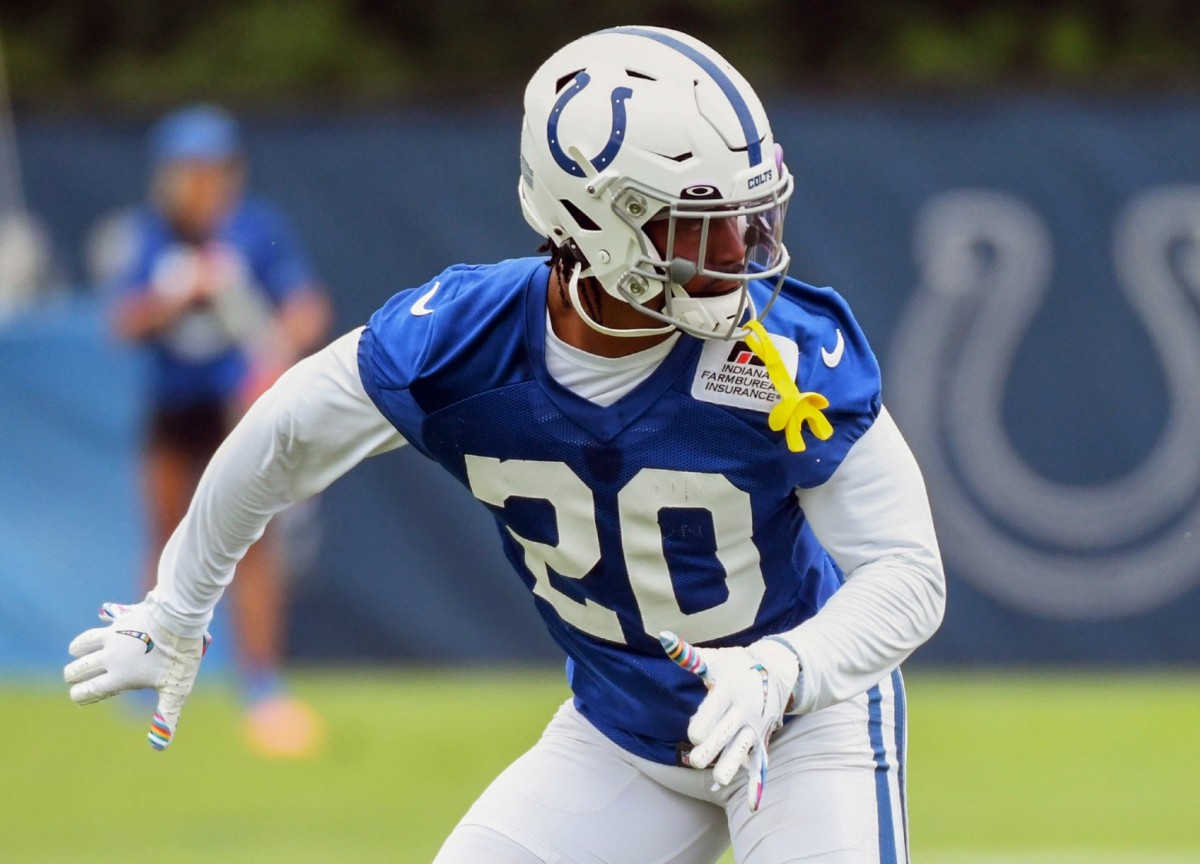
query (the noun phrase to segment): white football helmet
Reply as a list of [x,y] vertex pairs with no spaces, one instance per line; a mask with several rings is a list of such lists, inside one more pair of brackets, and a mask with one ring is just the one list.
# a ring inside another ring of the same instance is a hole
[[[744,78],[711,48],[684,33],[653,27],[618,27],[587,35],[556,51],[535,73],[525,90],[519,194],[524,215],[531,226],[557,246],[566,245],[582,263],[571,276],[568,288],[577,311],[592,328],[615,335],[633,336],[682,330],[702,338],[741,338],[747,318],[759,317],[746,288],[751,279],[775,279],[774,293],[761,314],[765,315],[778,292],[790,260],[782,239],[784,214],[793,186],[760,101]],[[619,330],[596,323],[578,301],[578,278],[594,277],[606,292],[665,324],[661,327]],[[710,268],[706,253],[712,223],[733,218],[747,251],[739,273]],[[689,297],[682,286],[696,275],[741,283],[738,289],[715,297]],[[701,238],[696,261],[675,256],[675,240],[688,219]],[[668,219],[666,249],[656,249],[643,228],[650,220]],[[661,312],[645,305],[660,294],[665,295]]]

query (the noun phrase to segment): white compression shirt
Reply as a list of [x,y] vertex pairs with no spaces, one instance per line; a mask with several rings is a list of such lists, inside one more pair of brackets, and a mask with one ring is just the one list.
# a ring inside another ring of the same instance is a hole
[[621,357],[609,358],[588,353],[565,342],[557,335],[547,313],[545,359],[549,373],[557,382],[581,397],[605,407],[611,405],[649,377],[675,346],[680,334],[676,333],[661,343],[643,351]]
[[[151,612],[162,627],[193,639],[202,634],[246,549],[261,536],[270,518],[291,504],[319,492],[364,459],[397,448],[406,442],[363,391],[356,356],[360,327],[293,367],[254,405],[214,455],[201,480],[188,511],[167,544],[159,564],[158,583],[150,595]],[[828,483],[796,494],[816,536],[847,575],[847,582],[816,616],[784,636],[799,656],[803,668],[794,711],[800,713],[822,708],[862,692],[879,681],[931,635],[940,622],[944,605],[944,578],[923,481],[909,449],[886,409],[853,448]]]

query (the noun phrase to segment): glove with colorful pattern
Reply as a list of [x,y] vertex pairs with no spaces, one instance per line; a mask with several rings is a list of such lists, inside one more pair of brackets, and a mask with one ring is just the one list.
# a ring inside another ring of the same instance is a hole
[[748,767],[747,795],[751,812],[759,809],[767,777],[769,737],[781,725],[800,671],[796,655],[781,643],[767,639],[742,647],[718,648],[696,648],[669,631],[658,637],[667,654],[681,666],[699,676],[710,690],[689,722],[688,736],[693,745],[687,760],[691,767],[703,769],[713,764],[713,790],[730,783],[743,765]]
[[77,659],[64,667],[64,679],[70,686],[70,698],[79,705],[101,701],[124,691],[150,688],[158,692],[157,708],[148,735],[149,745],[161,751],[171,743],[181,711],[194,683],[203,656],[211,640],[208,632],[201,638],[183,638],[165,629],[153,619],[148,603],[131,604],[104,603],[98,615],[108,626],[87,630],[69,643],[68,652]]

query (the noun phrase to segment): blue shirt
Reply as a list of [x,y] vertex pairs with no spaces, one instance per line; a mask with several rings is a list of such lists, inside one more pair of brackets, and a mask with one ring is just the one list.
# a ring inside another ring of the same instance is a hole
[[[705,691],[700,680],[665,657],[656,634],[668,629],[699,645],[741,645],[795,627],[815,613],[841,584],[841,575],[808,527],[793,490],[825,482],[881,410],[878,365],[848,307],[835,292],[788,280],[766,323],[776,345],[798,368],[799,389],[822,392],[832,403],[825,413],[835,431],[827,442],[804,432],[807,450],[796,454],[767,424],[767,412],[778,396],[765,385],[766,371],[742,343],[682,337],[650,377],[608,408],[591,403],[560,386],[547,371],[544,355],[548,266],[533,257],[487,266],[453,266],[426,285],[398,293],[371,318],[359,345],[359,372],[368,396],[413,446],[441,464],[491,510],[499,527],[506,555],[528,588],[549,631],[568,656],[567,673],[578,709],[611,740],[639,756],[669,764]],[[770,285],[751,287],[759,309],[768,300]]]
[[309,263],[282,212],[264,201],[242,199],[223,220],[211,240],[201,248],[183,243],[164,217],[150,206],[140,210],[134,215],[135,249],[130,267],[121,280],[123,292],[184,290],[198,256],[207,255],[216,260],[225,289],[239,293],[239,327],[229,328],[212,309],[192,309],[152,341],[153,371],[153,400],[159,407],[182,408],[208,402],[222,402],[233,395],[247,372],[245,341],[262,319],[298,291],[314,283]]

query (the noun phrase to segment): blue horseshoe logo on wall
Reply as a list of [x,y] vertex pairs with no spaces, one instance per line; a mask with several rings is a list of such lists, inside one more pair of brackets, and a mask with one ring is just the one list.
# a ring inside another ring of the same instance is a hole
[[[581,178],[586,176],[583,168],[564,152],[559,142],[557,131],[558,123],[565,106],[590,83],[591,78],[586,71],[579,71],[571,84],[559,97],[551,111],[547,126],[548,140],[551,154],[558,165],[570,174]],[[634,94],[630,87],[617,87],[611,92],[612,122],[609,139],[599,154],[589,161],[598,173],[609,165],[618,153],[623,143],[627,124],[625,101]]]

